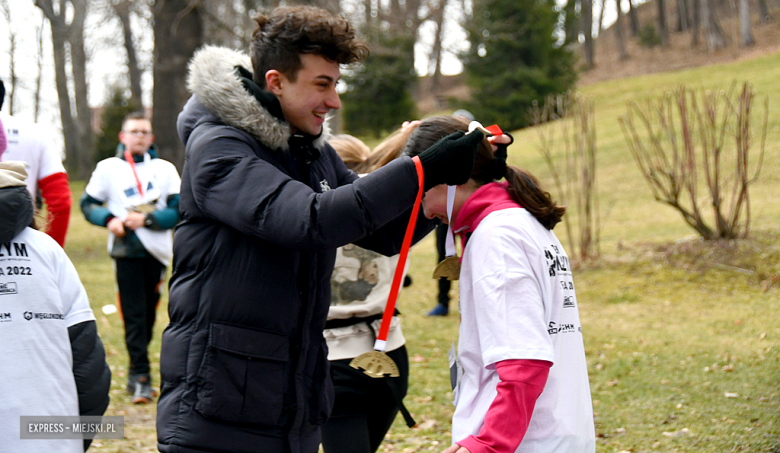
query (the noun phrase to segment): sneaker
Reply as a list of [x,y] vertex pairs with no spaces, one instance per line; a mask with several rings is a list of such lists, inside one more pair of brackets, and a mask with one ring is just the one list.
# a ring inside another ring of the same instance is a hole
[[132,400],[133,404],[147,404],[151,402],[153,397],[153,392],[149,376],[142,376],[144,375],[138,377],[136,381]]
[[438,304],[426,315],[429,316],[447,316],[449,311],[448,306],[443,304]]
[[133,395],[135,391],[135,385],[138,381],[141,376],[143,376],[144,375],[136,374],[129,374],[128,377],[127,382],[127,386],[126,390],[129,395]]

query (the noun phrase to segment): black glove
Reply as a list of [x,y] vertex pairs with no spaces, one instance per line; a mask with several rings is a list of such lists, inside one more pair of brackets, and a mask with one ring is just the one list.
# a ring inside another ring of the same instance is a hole
[[479,130],[475,130],[467,135],[463,131],[459,131],[442,138],[426,150],[419,154],[424,173],[424,190],[426,191],[439,184],[458,185],[466,183],[471,175],[478,147],[485,135]]

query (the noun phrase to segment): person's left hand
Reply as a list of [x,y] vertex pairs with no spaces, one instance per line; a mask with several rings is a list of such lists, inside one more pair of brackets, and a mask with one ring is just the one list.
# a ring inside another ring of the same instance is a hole
[[488,137],[488,140],[491,145],[492,149],[494,152],[498,149],[497,145],[502,144],[508,145],[512,143],[514,139],[510,135],[506,134],[501,135]]
[[457,444],[455,444],[443,451],[442,453],[470,453],[470,451],[464,447],[462,447]]
[[406,130],[410,128],[414,129],[418,127],[421,123],[421,120],[414,120],[410,121],[404,121],[404,122],[401,127],[401,130],[405,132]]
[[143,226],[145,221],[145,215],[141,213],[135,212],[129,212],[124,222],[125,227],[134,230]]

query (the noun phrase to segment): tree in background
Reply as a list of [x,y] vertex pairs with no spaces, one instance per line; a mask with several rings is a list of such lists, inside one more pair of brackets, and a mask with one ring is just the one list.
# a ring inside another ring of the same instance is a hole
[[408,57],[414,45],[414,38],[402,33],[398,34],[371,27],[363,34],[370,51],[370,56],[353,70],[345,73],[343,78],[347,85],[347,92],[342,95],[343,105],[343,117],[345,128],[350,134],[365,136],[370,134],[378,139],[384,133],[397,129],[403,121],[416,117],[415,105],[410,92],[416,78],[412,62]]
[[657,10],[657,15],[658,27],[659,35],[661,39],[661,46],[668,46],[668,30],[666,18],[666,6],[664,0],[656,0]]
[[16,72],[15,56],[17,49],[17,31],[11,27],[11,15],[10,6],[7,0],[0,0],[0,8],[8,25],[8,31],[9,45],[7,50],[9,62],[9,76],[4,82],[8,95],[8,111],[10,115],[14,114],[14,107],[16,95],[16,90],[18,79]]
[[115,155],[118,144],[118,135],[121,129],[123,120],[127,115],[141,109],[140,101],[133,95],[126,96],[126,88],[117,85],[110,89],[110,98],[104,105],[101,115],[100,127],[101,131],[98,135],[97,144],[93,161],[95,163]]
[[539,140],[538,148],[546,163],[553,179],[555,189],[554,198],[562,205],[567,206],[567,214],[563,218],[569,250],[576,262],[586,262],[597,258],[600,253],[600,234],[601,216],[597,186],[597,148],[594,100],[570,91],[566,93],[548,96],[543,106],[535,102],[530,114]]
[[113,11],[122,24],[123,38],[123,42],[127,58],[127,64],[129,80],[130,84],[131,96],[140,104],[142,98],[141,77],[143,72],[138,60],[135,41],[131,21],[131,14],[136,7],[142,7],[142,2],[137,2],[133,0],[115,0],[110,2]]
[[748,0],[739,0],[739,12],[740,34],[740,45],[744,47],[755,45],[755,40],[753,36],[751,28],[749,3]]
[[[87,54],[85,50],[84,27],[87,11],[87,0],[63,0],[57,3],[57,9],[52,0],[35,0],[35,5],[43,11],[51,26],[56,82],[66,153],[66,165],[72,178],[77,179],[88,179],[92,170],[92,152],[94,145],[94,137],[91,126],[91,114],[88,102],[88,85],[86,75]],[[72,102],[68,83],[72,83],[74,98]]]
[[617,32],[615,33],[619,55],[620,61],[625,60],[629,58],[626,48],[624,35],[623,30],[623,14],[620,0],[615,0],[616,8],[616,20],[613,26]]
[[727,46],[726,38],[717,20],[715,12],[715,2],[708,0],[698,0],[700,12],[699,17],[707,48],[710,52]]
[[580,16],[581,20],[581,32],[583,35],[583,48],[585,60],[583,69],[586,70],[592,69],[595,65],[595,52],[593,38],[593,0],[579,0],[581,7],[581,12]]
[[160,156],[174,164],[181,173],[184,162],[184,148],[177,134],[176,122],[179,114],[190,95],[186,89],[187,65],[195,51],[205,42],[202,15],[203,7],[200,2],[187,0],[166,0],[155,2],[152,8],[154,16],[154,71],[153,114],[152,121]]
[[[755,95],[750,83],[743,83],[740,91],[734,82],[730,90],[691,90],[682,85],[671,92],[647,101],[645,106],[629,101],[626,114],[620,117],[619,121],[629,148],[656,200],[672,207],[679,212],[685,221],[705,240],[745,238],[748,234],[751,220],[749,186],[757,181],[763,162],[768,116],[768,97],[764,102],[763,122],[757,124],[751,112]],[[751,153],[756,138],[755,125],[760,127],[759,149]]]
[[557,44],[553,36],[559,13],[554,10],[555,2],[551,0],[475,0],[472,14],[468,16],[464,27],[468,33],[470,48],[462,57],[467,83],[472,92],[472,99],[466,107],[485,124],[498,123],[503,129],[510,130],[527,126],[530,118],[525,114],[532,106],[534,101],[543,99],[550,94],[565,92],[575,84],[574,54]]

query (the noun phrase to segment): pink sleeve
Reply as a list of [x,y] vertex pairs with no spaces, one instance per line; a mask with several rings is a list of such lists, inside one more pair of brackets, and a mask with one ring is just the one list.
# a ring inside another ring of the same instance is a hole
[[496,363],[496,367],[500,380],[497,386],[497,394],[486,415],[484,424],[478,436],[470,436],[456,443],[474,453],[514,453],[525,435],[528,428],[535,404],[546,384],[552,362],[538,360],[507,360]]

